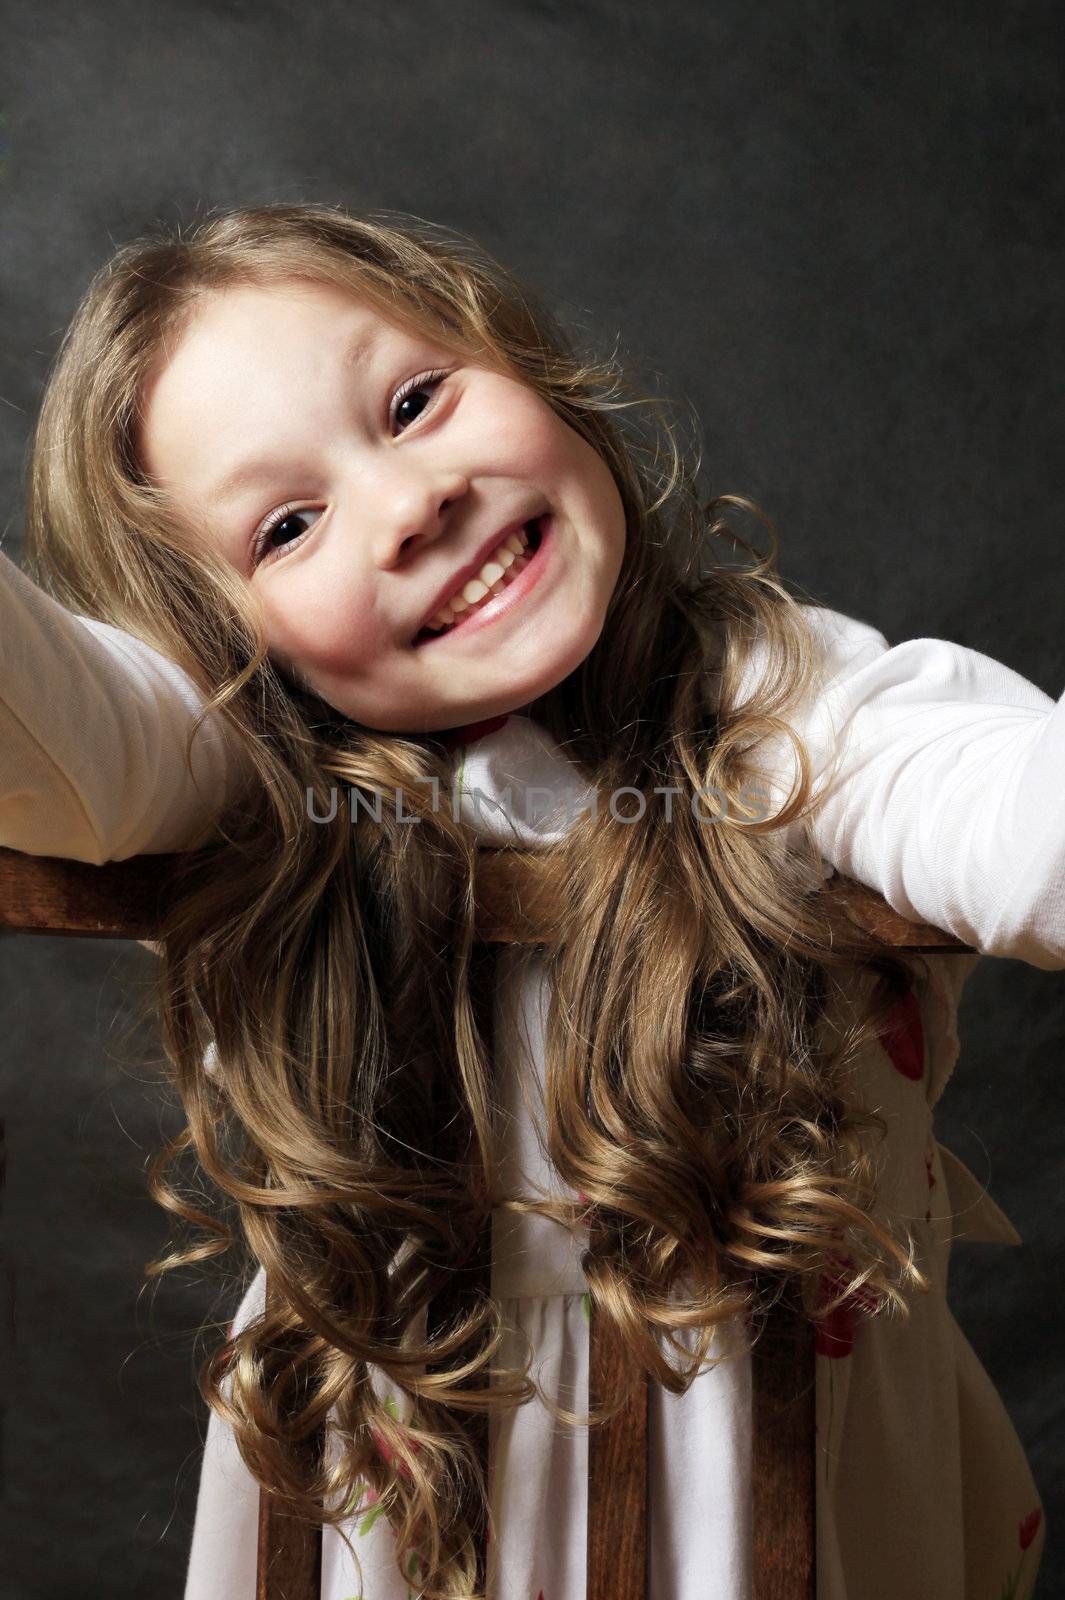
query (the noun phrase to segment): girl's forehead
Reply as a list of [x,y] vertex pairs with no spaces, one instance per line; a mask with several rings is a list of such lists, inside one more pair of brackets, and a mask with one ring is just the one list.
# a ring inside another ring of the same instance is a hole
[[367,288],[295,275],[264,280],[238,279],[226,284],[205,286],[193,303],[187,327],[222,320],[228,324],[283,320],[295,330],[327,327],[335,323],[346,323],[378,338],[390,335],[428,338],[439,343],[456,343],[455,336],[426,310],[401,301],[382,303]]
[[139,410],[147,411],[162,381],[167,388],[182,374],[190,383],[203,382],[205,373],[218,371],[218,362],[234,381],[238,372],[260,373],[264,365],[328,361],[340,349],[351,377],[357,379],[377,351],[387,350],[404,341],[413,341],[444,355],[471,356],[471,351],[453,334],[412,311],[408,319],[392,307],[382,307],[355,287],[295,276],[270,280],[238,279],[221,284],[205,285],[161,333],[142,373]]
[[234,413],[244,418],[269,405],[276,392],[295,381],[312,386],[320,379],[331,393],[341,381],[346,386],[377,382],[386,367],[393,378],[402,364],[425,366],[453,362],[505,371],[480,340],[466,342],[413,308],[408,319],[390,305],[382,306],[357,286],[294,275],[275,278],[241,278],[206,286],[184,307],[185,314],[161,337],[140,382],[133,440],[138,457],[153,473],[161,470],[155,459],[161,442],[171,438],[175,425],[204,428],[204,395],[216,427],[229,427]]

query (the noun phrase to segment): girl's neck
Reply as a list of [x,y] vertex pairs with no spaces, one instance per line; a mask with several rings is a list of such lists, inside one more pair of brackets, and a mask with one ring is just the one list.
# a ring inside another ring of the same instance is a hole
[[453,728],[442,732],[436,736],[445,747],[450,750],[493,732],[502,727],[513,713],[508,713]]
[[510,717],[521,717],[534,722],[543,722],[541,711],[547,695],[543,695],[508,712],[439,732],[436,736],[449,750],[493,732],[504,725]]

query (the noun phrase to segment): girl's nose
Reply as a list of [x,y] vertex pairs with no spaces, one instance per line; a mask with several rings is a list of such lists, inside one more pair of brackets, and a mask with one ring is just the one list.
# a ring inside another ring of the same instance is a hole
[[456,472],[417,475],[407,468],[383,492],[380,504],[380,518],[372,540],[374,559],[381,568],[389,568],[406,559],[417,544],[434,539],[448,526],[448,511],[468,493],[469,485],[466,476]]

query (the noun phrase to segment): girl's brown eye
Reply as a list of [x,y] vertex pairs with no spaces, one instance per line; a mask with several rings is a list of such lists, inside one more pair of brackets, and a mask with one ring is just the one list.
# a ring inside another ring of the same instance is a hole
[[[257,566],[261,561],[277,558],[287,553],[310,529],[300,527],[295,519],[305,516],[321,516],[321,511],[315,508],[305,508],[298,510],[282,507],[264,527],[257,539],[254,554],[254,562]],[[295,535],[279,547],[273,546],[271,542],[278,533],[290,525],[295,527]]]
[[[397,396],[393,406],[393,422],[397,427],[408,426],[432,405],[434,393],[448,373],[441,371],[437,371],[419,376],[402,387]],[[409,409],[411,406],[415,407],[412,415]]]

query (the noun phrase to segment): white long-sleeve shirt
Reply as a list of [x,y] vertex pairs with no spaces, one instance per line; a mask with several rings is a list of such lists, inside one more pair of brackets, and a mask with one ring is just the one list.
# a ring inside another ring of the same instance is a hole
[[192,745],[193,778],[184,767],[185,742],[204,700],[186,673],[153,648],[109,624],[72,614],[32,582],[8,557],[0,553],[0,844],[31,854],[59,856],[94,864],[192,847],[206,841],[234,771],[219,727],[206,723]]
[[[840,872],[875,888],[901,914],[942,928],[987,954],[1013,957],[1048,970],[1065,967],[1065,694],[1056,702],[1013,670],[982,653],[934,638],[918,638],[891,647],[877,629],[824,608],[805,608],[825,653],[825,688],[794,723],[811,750],[816,774],[828,773],[836,746],[843,757],[813,826],[822,857]],[[789,773],[790,747],[785,740],[768,748],[787,753],[776,765]],[[758,651],[748,671],[758,672]]]
[[[817,1579],[819,1600],[894,1600],[901,1593],[955,1600],[1031,1595],[1044,1537],[1039,1496],[1007,1412],[946,1304],[951,1242],[962,1237],[1018,1242],[1016,1232],[965,1166],[934,1138],[933,1110],[957,1058],[956,1003],[976,957],[932,957],[933,987],[862,1053],[856,1072],[888,1123],[881,1178],[884,1200],[915,1228],[918,1262],[933,1284],[906,1326],[868,1315],[863,1296],[843,1305],[817,1337]],[[948,929],[979,950],[1050,968],[1065,967],[1065,706],[990,658],[934,638],[891,646],[875,629],[829,610],[807,610],[824,649],[824,687],[791,720],[808,745],[818,782],[838,759],[814,828],[824,861],[878,890],[900,913]],[[0,845],[95,862],[201,844],[235,773],[216,728],[196,742],[194,783],[183,767],[185,737],[202,701],[186,675],[143,643],[60,608],[0,556]],[[699,1375],[685,1397],[652,1391],[648,1520],[652,1592],[678,1600],[750,1600],[750,1361],[743,1353]],[[587,1434],[557,1427],[535,1402],[492,1424],[492,1596],[501,1600],[584,1600]],[[510,1361],[532,1344],[535,1376],[563,1406],[587,1405],[586,1284],[580,1266],[581,1242],[541,1218],[499,1213],[493,1224],[493,1292],[504,1304]],[[582,786],[575,770],[538,724],[514,714],[467,738],[455,754],[464,816],[486,842],[551,842],[566,826],[558,797],[576,810]],[[500,1159],[516,1187],[536,1193],[560,1187],[542,1151],[543,972],[513,972],[504,951],[494,1012],[501,1102]],[[253,1600],[258,1496],[227,1429],[211,1416],[185,1600]],[[341,1540],[324,1539],[322,1600],[364,1593],[376,1600],[403,1600],[387,1523],[368,1509],[349,1528],[363,1563],[362,1586]],[[790,786],[789,746],[772,741],[759,750],[759,765],[782,798]],[[263,1293],[260,1273],[236,1314],[243,1325]],[[381,1397],[410,1410],[375,1372]],[[752,653],[747,682],[757,681],[760,655]]]

